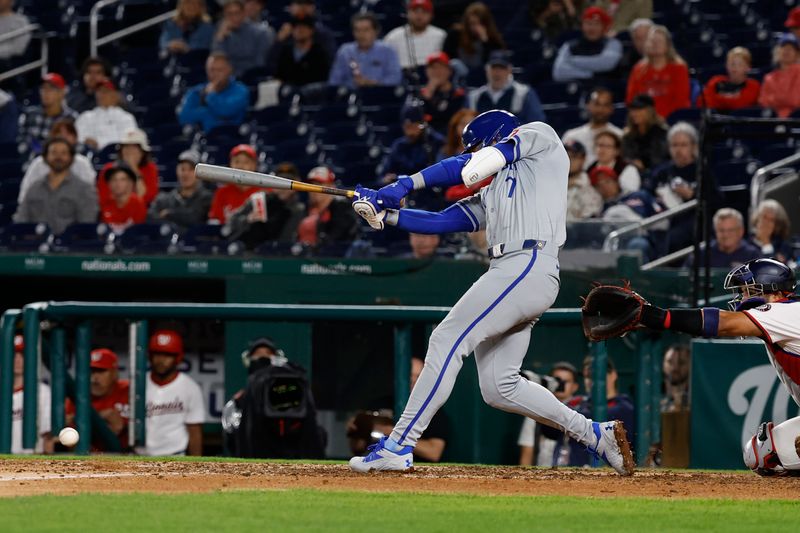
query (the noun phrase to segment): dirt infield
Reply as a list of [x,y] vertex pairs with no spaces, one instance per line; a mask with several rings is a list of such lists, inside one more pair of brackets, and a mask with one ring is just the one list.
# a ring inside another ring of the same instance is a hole
[[631,478],[620,478],[607,469],[534,469],[514,467],[422,466],[407,474],[354,474],[343,464],[299,464],[102,460],[48,460],[0,459],[0,497],[46,494],[74,494],[86,492],[202,492],[236,489],[271,489],[310,488],[332,490],[433,492],[483,494],[593,496],[607,497],[638,496],[665,498],[708,497],[742,499],[800,499],[800,478],[761,478],[750,473],[641,470]]

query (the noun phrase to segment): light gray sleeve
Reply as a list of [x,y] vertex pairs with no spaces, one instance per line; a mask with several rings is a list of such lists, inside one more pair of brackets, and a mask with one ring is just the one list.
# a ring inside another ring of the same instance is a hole
[[79,207],[77,216],[78,218],[77,222],[84,223],[91,223],[96,222],[98,218],[99,208],[98,198],[96,188],[80,182],[82,186],[81,200],[79,203]]
[[505,142],[510,141],[514,143],[514,161],[526,158],[535,158],[560,146],[563,146],[557,134],[553,128],[544,122],[532,122],[522,126],[516,130],[508,137],[500,142]]
[[473,222],[473,232],[486,228],[486,214],[484,206],[482,202],[480,193],[476,193],[476,194],[458,201],[456,204],[468,217]]
[[17,210],[13,216],[13,221],[16,223],[27,223],[33,221],[31,216],[30,209],[30,201],[26,201],[19,204]]
[[17,201],[20,206],[23,202],[27,193],[35,182],[40,179],[44,179],[47,173],[47,167],[42,157],[38,155],[31,163],[26,171],[20,184],[20,188]]
[[97,175],[89,159],[81,154],[77,154],[75,159],[71,167],[71,172],[84,183],[93,187],[96,187],[96,177]]

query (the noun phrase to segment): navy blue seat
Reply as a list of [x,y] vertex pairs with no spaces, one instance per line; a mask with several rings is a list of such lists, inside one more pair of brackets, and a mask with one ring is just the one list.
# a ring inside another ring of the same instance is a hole
[[683,121],[692,123],[696,125],[701,121],[702,109],[698,108],[683,108],[672,112],[667,119],[668,124],[673,125],[678,122]]
[[17,204],[16,200],[0,204],[0,227],[10,224],[12,222],[12,218],[17,209]]
[[65,253],[73,252],[96,253],[109,253],[112,248],[109,244],[109,238],[110,230],[106,224],[84,223],[75,223],[67,227],[60,235],[56,236],[52,240],[50,251]]
[[156,253],[172,253],[177,251],[177,247],[178,237],[174,229],[170,224],[162,223],[146,223],[129,226],[121,235],[116,237],[114,244],[117,251],[127,254]]
[[40,223],[13,223],[0,230],[0,250],[11,251],[16,251],[35,252],[40,250],[46,242],[51,233],[46,224]]
[[288,257],[296,255],[302,250],[302,247],[298,247],[295,243],[287,242],[266,241],[255,248],[253,252],[258,255],[276,257]]
[[564,107],[557,107],[545,109],[547,121],[557,132],[562,133],[568,129],[581,125],[585,120],[582,115],[583,111],[579,106],[566,106]]
[[535,89],[540,99],[543,104],[555,104],[576,105],[579,103],[582,92],[582,88],[580,84],[576,82],[544,82],[536,85]]
[[790,146],[784,143],[769,145],[758,151],[758,159],[768,164],[790,156],[798,152],[798,146]]
[[713,172],[719,189],[724,192],[742,190],[748,189],[750,185],[752,176],[760,164],[757,160],[752,159],[748,160],[741,160],[727,161],[716,163],[713,167]]
[[309,143],[307,139],[293,139],[291,138],[276,145],[275,146],[275,156],[280,160],[292,161],[296,159],[300,159],[306,157],[313,156],[317,149],[316,145]]
[[199,225],[188,228],[180,241],[181,252],[206,255],[240,255],[243,251],[243,245],[239,242],[232,242],[228,241],[227,229],[221,225]]
[[356,121],[359,115],[357,107],[346,104],[335,104],[321,107],[315,106],[304,106],[302,110],[305,122],[310,122],[315,126],[326,127],[344,122]]
[[399,86],[395,87],[391,86],[375,86],[373,87],[366,87],[360,88],[357,92],[360,105],[367,108],[394,104],[402,104],[406,95],[405,87]]
[[289,113],[289,107],[285,106],[272,106],[250,112],[249,119],[254,122],[256,126],[268,126],[274,123],[288,120],[290,118]]

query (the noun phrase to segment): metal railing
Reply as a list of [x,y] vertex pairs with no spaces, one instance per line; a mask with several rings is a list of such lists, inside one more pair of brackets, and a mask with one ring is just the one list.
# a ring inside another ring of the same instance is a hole
[[618,249],[620,237],[627,235],[655,225],[685,212],[695,209],[698,204],[698,200],[693,198],[676,207],[646,218],[614,231],[608,234],[603,244],[603,250],[607,252],[614,251]]
[[[686,257],[692,254],[694,249],[694,245],[692,245],[673,252],[649,262],[642,265],[640,270],[646,271],[666,265],[672,262]],[[705,245],[705,243],[701,241],[701,247]]]
[[98,32],[98,28],[100,17],[100,11],[105,8],[125,0],[101,0],[92,6],[90,13],[90,52],[92,56],[97,56],[100,47],[140,31],[159,24],[171,18],[176,14],[176,10],[172,10],[143,21],[139,22],[128,27],[117,31],[105,36],[99,37]]
[[758,205],[763,199],[766,192],[764,188],[766,181],[771,174],[775,171],[789,166],[800,161],[800,152],[791,155],[762,167],[756,171],[751,179],[750,192],[751,196],[750,201],[750,205],[751,211],[756,209]]
[[[32,35],[32,37],[40,37],[40,57],[38,59],[11,69],[5,72],[0,73],[0,82],[39,68],[42,75],[46,74],[48,69],[49,53],[49,46],[47,34],[43,33],[38,35]],[[10,40],[29,33],[33,33],[41,29],[38,24],[30,24],[4,34],[0,38],[0,43],[6,41]]]
[[[39,302],[26,305],[22,310],[12,309],[5,311],[0,320],[0,453],[9,453],[11,444],[11,407],[13,387],[13,339],[19,320],[24,322],[23,448],[34,448],[37,439],[38,387],[41,364],[41,340],[42,322],[46,321],[50,328],[50,355],[52,427],[54,433],[64,427],[65,382],[69,379],[66,370],[67,322],[75,325],[75,426],[83,437],[74,450],[79,454],[88,454],[93,425],[104,426],[94,414],[90,404],[89,368],[91,344],[91,319],[112,318],[131,320],[129,334],[131,381],[129,441],[131,445],[143,445],[145,441],[145,422],[146,349],[148,337],[148,319],[166,318],[280,321],[310,322],[315,320],[374,321],[394,321],[394,366],[395,412],[398,418],[410,393],[411,323],[438,323],[450,312],[450,307],[402,306],[306,305],[170,303]],[[596,343],[591,346],[594,357],[594,417],[601,420],[606,418],[605,384],[607,359],[606,343]],[[581,318],[580,309],[549,309],[538,321],[542,325],[579,326]]]

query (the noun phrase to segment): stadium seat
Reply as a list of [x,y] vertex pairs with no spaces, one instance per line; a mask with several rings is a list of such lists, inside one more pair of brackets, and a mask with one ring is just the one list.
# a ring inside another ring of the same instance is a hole
[[47,225],[42,223],[13,223],[0,230],[0,250],[5,251],[17,252],[21,251],[28,252],[36,252],[46,246],[47,240],[51,233]]
[[174,227],[166,223],[146,223],[129,226],[121,235],[116,236],[114,243],[115,251],[127,254],[156,253],[160,254],[167,253],[176,253],[178,249],[178,242],[179,238]]
[[89,253],[112,253],[113,247],[109,241],[110,229],[106,224],[86,223],[75,223],[67,227],[64,232],[50,240],[49,245],[49,251],[63,253],[74,253],[78,252]]
[[187,229],[180,240],[180,251],[184,253],[211,255],[239,255],[243,252],[244,246],[239,242],[232,242],[228,241],[229,231],[224,225],[212,225],[203,225],[193,226]]

